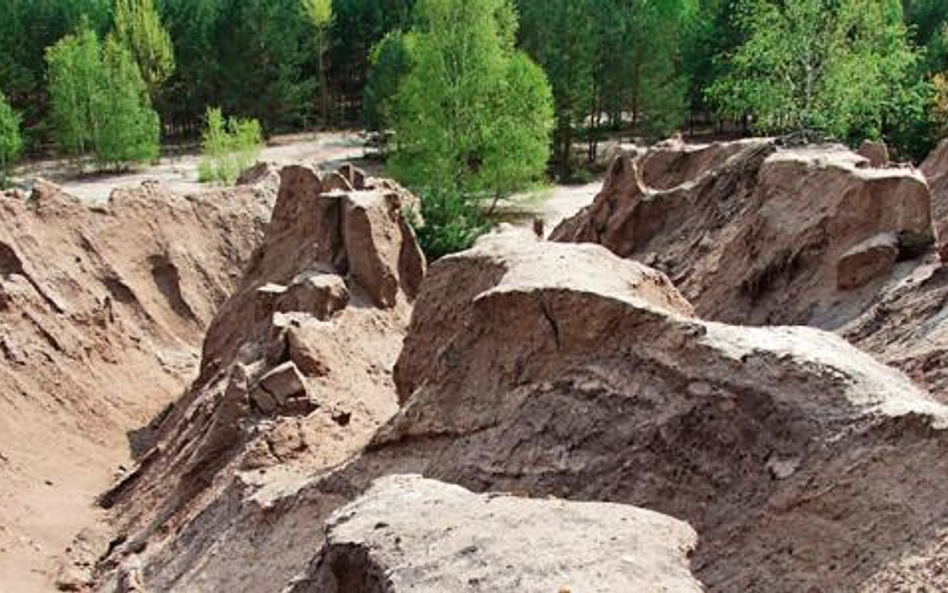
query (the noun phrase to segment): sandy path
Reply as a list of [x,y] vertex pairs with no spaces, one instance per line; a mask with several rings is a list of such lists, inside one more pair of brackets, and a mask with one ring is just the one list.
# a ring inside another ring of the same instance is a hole
[[[196,153],[163,157],[157,164],[132,172],[110,175],[96,175],[77,178],[65,160],[48,160],[32,162],[17,168],[13,177],[15,183],[27,187],[39,176],[62,185],[68,192],[92,202],[104,202],[115,188],[138,187],[145,180],[159,180],[178,193],[192,193],[208,186],[199,183],[197,170],[200,157]],[[365,155],[365,140],[357,131],[305,133],[272,137],[259,158],[279,165],[296,164],[317,164],[324,168],[334,168],[345,161],[362,159]],[[552,231],[559,222],[571,216],[590,203],[601,188],[601,180],[586,185],[554,186],[539,191],[517,195],[500,207],[503,217],[515,223],[531,225],[534,218],[543,218],[547,232]]]
[[[60,160],[48,160],[29,163],[18,168],[13,177],[15,183],[28,186],[36,177],[42,177],[62,185],[68,192],[93,202],[104,202],[114,188],[136,187],[146,180],[159,180],[178,193],[192,193],[206,187],[199,182],[197,169],[200,158],[197,153],[163,157],[157,164],[131,172],[112,175],[97,175],[78,178],[71,172],[67,162]],[[353,132],[328,132],[278,136],[271,139],[261,153],[260,160],[283,164],[313,163],[331,167],[343,161],[358,159],[364,156],[364,141],[360,134]]]
[[543,220],[545,233],[549,235],[560,222],[572,216],[591,203],[602,187],[601,180],[582,185],[555,185],[537,191],[518,194],[499,204],[497,208],[502,219],[513,224],[532,227],[535,219]]

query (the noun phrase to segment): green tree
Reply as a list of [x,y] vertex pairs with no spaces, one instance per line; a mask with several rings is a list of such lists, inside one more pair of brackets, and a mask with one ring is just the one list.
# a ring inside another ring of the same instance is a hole
[[373,48],[371,56],[371,65],[364,93],[364,121],[367,130],[374,132],[383,132],[391,125],[393,113],[393,100],[397,96],[399,84],[404,76],[411,70],[411,53],[407,44],[409,37],[397,31],[388,34]]
[[555,99],[556,129],[554,136],[554,161],[560,174],[567,177],[572,173],[573,143],[584,131],[589,144],[588,159],[594,160],[605,115],[611,126],[620,126],[625,113],[632,113],[633,124],[652,136],[662,136],[678,128],[687,112],[687,79],[682,63],[682,49],[685,38],[698,14],[696,0],[517,0],[522,17],[521,41],[524,49],[542,65],[550,79]]
[[323,123],[329,123],[330,115],[330,96],[326,74],[325,56],[329,48],[329,33],[333,18],[332,0],[302,0],[304,11],[314,30],[314,47],[317,58],[317,68],[320,116]]
[[0,92],[0,186],[3,186],[5,175],[19,156],[23,145],[20,129],[21,119],[7,101],[4,95]]
[[160,88],[171,75],[175,66],[173,48],[170,34],[163,26],[159,15],[152,0],[115,0],[114,11],[114,25],[113,34],[117,39],[131,54],[136,62],[150,94],[153,98]]
[[[593,104],[595,66],[594,62],[597,40],[596,0],[522,0],[519,4],[523,23],[521,34],[523,46],[537,62],[543,66],[552,86],[556,122],[553,144],[553,156],[559,175],[569,177],[572,170],[572,152],[576,127],[582,125]],[[611,16],[620,21],[622,17],[617,13]]]
[[335,108],[336,118],[356,122],[361,121],[362,113],[359,109],[371,64],[371,51],[390,31],[407,30],[411,25],[411,19],[415,0],[333,0],[334,17],[330,33],[331,47],[329,54],[329,79],[338,100]]
[[102,32],[110,25],[110,0],[0,0],[0,81],[0,85],[12,107],[22,115],[24,132],[28,142],[43,142],[46,138],[45,122],[49,107],[46,90],[46,49],[68,34],[77,30],[81,20],[85,18],[92,30]]
[[925,62],[928,73],[938,72],[948,68],[948,38],[946,38],[945,28],[948,23],[948,3],[943,0],[904,0],[905,18],[912,38],[916,45],[926,49]]
[[50,97],[51,117],[57,140],[61,150],[65,155],[78,156],[84,154],[93,147],[96,124],[96,98],[102,73],[102,68],[100,44],[97,36],[84,20],[75,34],[68,35],[47,50],[48,74],[48,90]]
[[434,258],[448,246],[453,250],[464,248],[486,225],[481,213],[481,201],[507,195],[542,176],[549,154],[549,141],[553,122],[552,93],[542,70],[514,46],[517,26],[517,14],[508,0],[420,0],[416,6],[415,23],[408,42],[412,66],[399,85],[394,105],[395,152],[389,164],[395,177],[422,194],[426,230],[422,234],[423,243]]
[[891,3],[874,0],[802,0],[786,3],[775,0],[744,0],[738,15],[740,25],[746,32],[747,40],[730,58],[731,72],[712,86],[710,92],[723,115],[735,118],[750,113],[757,131],[770,132],[810,129],[848,140],[880,136],[887,125],[886,114],[895,110],[895,103],[911,82],[917,56],[908,44],[900,12]]
[[84,22],[75,34],[66,36],[47,52],[50,97],[53,123],[61,150],[67,155],[80,156],[92,151],[100,164],[114,166],[154,159],[158,153],[160,128],[157,115],[152,108],[144,81],[130,53],[114,37],[108,39],[103,50],[96,34]]
[[152,109],[146,84],[131,54],[114,37],[108,37],[104,47],[99,91],[95,95],[94,107],[96,120],[95,137],[95,154],[100,163],[111,166],[154,160],[159,156],[160,125],[157,113]]
[[220,7],[214,27],[214,43],[218,61],[213,95],[226,112],[245,114],[258,120],[269,130],[300,129],[310,120],[316,87],[311,66],[313,59],[310,27],[299,1],[247,0],[220,0]]
[[221,10],[221,0],[162,0],[159,4],[162,19],[173,39],[176,67],[169,80],[165,83],[161,102],[157,103],[161,111],[161,120],[173,133],[198,134],[206,106],[210,104],[220,104],[224,73],[219,62],[216,30]]
[[539,177],[543,172],[548,155],[548,142],[552,121],[551,92],[542,71],[514,48],[516,13],[507,0],[420,0],[416,8],[416,24],[409,43],[413,66],[401,82],[395,104],[394,124],[397,149],[391,162],[392,171],[407,184],[415,188],[442,187],[494,196],[509,192]]

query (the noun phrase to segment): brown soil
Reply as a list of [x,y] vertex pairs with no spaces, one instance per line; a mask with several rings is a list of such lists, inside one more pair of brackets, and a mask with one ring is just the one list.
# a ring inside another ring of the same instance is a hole
[[[398,185],[347,166],[330,175],[306,166],[255,170],[245,178],[256,186],[180,199],[153,185],[115,196],[107,207],[89,207],[41,183],[32,201],[6,198],[0,232],[0,353],[7,361],[5,383],[27,386],[9,406],[9,439],[0,435],[0,466],[9,476],[10,500],[26,505],[24,493],[49,492],[44,516],[72,522],[22,524],[30,536],[104,522],[76,537],[60,586],[105,591],[400,591],[670,588],[718,591],[880,591],[948,588],[948,496],[940,478],[948,468],[948,279],[938,253],[943,150],[921,171],[887,164],[884,147],[790,146],[781,139],[696,145],[675,141],[617,156],[596,199],[557,226],[550,243],[530,229],[506,228],[427,268],[405,214],[418,200]],[[100,498],[101,512],[66,498],[101,483],[117,462],[121,435],[161,409],[146,428],[129,434],[135,460]],[[551,223],[581,204],[586,186],[526,211]],[[64,437],[52,446],[40,436],[56,431]],[[22,505],[11,512],[10,521],[30,516]]]
[[148,440],[146,432],[137,432],[178,396],[197,366],[199,340],[218,307],[231,292],[263,230],[273,198],[274,187],[265,180],[256,186],[200,194],[184,199],[157,185],[115,192],[105,206],[92,207],[42,181],[28,200],[14,193],[0,197],[0,382],[4,386],[0,406],[0,570],[6,591],[47,590],[57,576],[57,563],[73,536],[101,519],[92,501],[131,462],[130,452]]

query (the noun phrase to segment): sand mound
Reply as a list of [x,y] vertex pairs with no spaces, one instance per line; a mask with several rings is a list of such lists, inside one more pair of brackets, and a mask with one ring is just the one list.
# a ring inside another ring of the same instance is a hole
[[[127,432],[143,426],[176,396],[198,366],[197,347],[217,308],[236,286],[242,269],[262,235],[274,196],[274,189],[265,183],[181,197],[154,183],[113,193],[107,205],[91,208],[49,183],[39,182],[31,196],[10,193],[0,197],[0,399],[0,574],[12,589],[49,587],[55,571],[51,558],[64,552],[68,535],[95,520],[89,503],[128,458]],[[140,434],[129,434],[134,449]]]
[[[283,541],[281,529],[253,526],[253,521],[284,512],[271,507],[276,499],[295,491],[312,476],[349,459],[363,448],[374,431],[398,410],[391,373],[426,264],[402,212],[416,199],[390,181],[367,179],[353,168],[322,178],[312,168],[285,167],[271,224],[237,291],[222,307],[207,333],[199,377],[156,427],[157,445],[102,500],[113,511],[119,532],[110,557],[102,565],[106,588],[141,581],[156,590],[270,590],[294,576],[313,557],[300,534]],[[302,534],[314,537],[321,527],[317,521],[295,521]],[[278,547],[280,554],[268,553],[260,537]],[[258,534],[246,540],[248,527]]]

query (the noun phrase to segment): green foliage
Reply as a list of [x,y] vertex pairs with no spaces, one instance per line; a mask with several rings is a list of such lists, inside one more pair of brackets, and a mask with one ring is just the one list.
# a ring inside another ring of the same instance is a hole
[[358,104],[367,83],[372,48],[390,32],[409,29],[415,0],[333,0],[334,17],[330,32],[331,46],[328,56],[328,75],[336,95],[353,101],[336,107],[337,117],[358,122],[363,118]]
[[95,125],[95,154],[100,163],[113,166],[129,163],[152,161],[159,157],[160,125],[157,113],[152,109],[145,82],[131,54],[111,35],[107,40],[103,51],[100,87],[94,101]]
[[933,90],[934,94],[933,101],[933,112],[932,114],[941,134],[948,135],[948,76],[943,73],[935,76],[933,83]]
[[805,129],[817,130],[840,139],[880,137],[886,125],[886,114],[893,111],[895,101],[910,82],[917,57],[906,41],[906,31],[899,14],[893,14],[887,4],[876,0],[798,0],[789,4],[772,0],[744,0],[737,17],[748,39],[730,58],[731,72],[712,86],[710,93],[724,116],[735,117],[752,114],[756,130],[766,133]]
[[594,67],[593,58],[596,46],[597,21],[593,10],[594,0],[520,0],[520,8],[524,21],[522,36],[524,47],[543,67],[549,77],[553,92],[556,121],[554,140],[554,154],[561,173],[568,176],[570,169],[571,153],[575,128],[583,123],[593,101],[594,87]]
[[406,42],[412,66],[399,84],[392,113],[397,148],[389,164],[394,176],[423,196],[423,211],[427,223],[424,240],[433,257],[468,245],[484,228],[481,201],[507,195],[542,176],[549,153],[549,141],[553,120],[552,98],[549,84],[542,70],[514,46],[518,19],[512,5],[506,0],[420,0],[416,6],[415,25]]
[[373,49],[371,55],[371,67],[365,89],[363,110],[366,129],[375,132],[383,131],[391,125],[392,118],[393,100],[397,93],[401,79],[411,70],[411,55],[407,45],[408,37],[400,32],[392,32],[382,39]]
[[75,34],[66,36],[47,51],[49,90],[53,122],[60,148],[65,154],[78,157],[92,151],[102,165],[118,166],[155,159],[158,154],[160,127],[157,115],[151,107],[146,88],[137,66],[128,51],[112,38],[108,40],[103,52],[96,34],[83,23]]
[[48,74],[48,91],[50,98],[51,118],[60,149],[65,155],[77,156],[85,154],[94,146],[96,120],[96,99],[102,74],[101,50],[97,35],[84,22],[75,34],[68,35],[47,50]]
[[[745,120],[764,132],[811,127],[844,140],[883,136],[907,154],[916,154],[936,136],[932,121],[933,76],[948,69],[948,2],[941,0],[493,0],[490,6],[477,0],[464,10],[492,16],[503,53],[511,53],[515,34],[520,48],[544,68],[554,96],[553,164],[567,179],[573,175],[577,141],[588,142],[588,159],[595,159],[597,141],[632,124],[635,134],[656,138],[678,129],[686,119],[698,125],[709,122],[712,108],[720,120]],[[46,91],[45,80],[69,78],[44,59],[48,47],[71,35],[74,76],[94,61],[80,55],[90,33],[100,39],[110,34],[130,52],[169,133],[199,134],[207,104],[255,118],[272,131],[364,121],[370,129],[380,129],[396,118],[394,97],[412,64],[406,43],[438,19],[412,18],[419,0],[0,0],[0,86],[21,118],[27,143],[46,141],[51,129],[67,151],[78,154],[94,149],[88,108],[78,100],[52,105],[65,95]],[[480,167],[476,154],[469,169]],[[416,33],[399,34],[415,25]],[[432,10],[420,5],[417,14]]]
[[886,125],[883,130],[883,136],[894,149],[897,157],[918,162],[922,162],[939,141],[939,133],[932,112],[932,106],[935,100],[935,90],[934,85],[923,79],[916,79],[915,81],[900,88],[898,94],[890,100],[891,108],[886,118]]
[[226,121],[220,108],[207,108],[207,126],[202,136],[202,158],[199,164],[199,177],[201,182],[216,182],[228,185],[234,184],[241,173],[256,162],[263,144],[262,130],[259,122],[253,119],[227,118]]
[[623,0],[518,0],[523,22],[521,34],[523,47],[544,67],[553,87],[557,125],[554,137],[554,158],[560,172],[568,178],[572,173],[571,156],[577,128],[588,127],[590,140],[595,141],[604,113],[617,125],[625,114],[631,112],[634,122],[651,136],[662,136],[678,128],[685,115],[688,86],[681,65],[681,53],[687,25],[697,16],[693,0],[648,0],[630,3]]
[[245,114],[259,120],[269,131],[300,129],[310,123],[316,86],[312,28],[300,0],[160,0],[158,8],[173,40],[176,67],[162,94],[162,119],[173,128],[197,132],[203,125],[206,105],[219,105],[227,112]]
[[412,217],[412,222],[420,244],[430,263],[450,254],[462,251],[471,247],[477,238],[489,230],[490,223],[476,203],[460,193],[436,188],[432,188],[422,195],[422,208],[423,220],[419,217]]
[[23,145],[20,129],[21,118],[8,103],[4,95],[0,92],[0,185],[3,184],[5,175],[19,156]]
[[689,83],[688,102],[693,113],[705,113],[712,108],[708,101],[707,91],[712,84],[726,73],[728,68],[727,60],[721,58],[731,55],[744,41],[743,34],[735,21],[734,15],[738,4],[741,0],[699,0],[691,18],[686,19],[682,32],[682,67],[684,75]]
[[117,39],[134,57],[151,96],[155,95],[159,89],[171,75],[175,67],[172,42],[169,32],[162,26],[161,20],[152,0],[116,0],[114,7],[114,25],[113,34]]
[[314,43],[317,60],[317,69],[319,100],[319,108],[321,120],[325,124],[330,122],[330,92],[326,75],[325,55],[328,50],[329,42],[329,32],[333,17],[332,0],[302,0],[303,9],[315,32]]
[[305,13],[315,28],[320,29],[328,27],[331,23],[333,17],[332,4],[332,0],[302,0]]
[[909,27],[911,36],[916,45],[925,49],[925,64],[928,73],[940,72],[948,68],[948,40],[945,33],[945,27],[948,22],[948,3],[943,0],[904,0],[905,19]]
[[245,114],[265,124],[268,129],[298,129],[310,120],[314,92],[316,87],[312,71],[305,68],[313,58],[309,25],[298,2],[265,0],[221,0],[221,10],[215,33],[219,64],[217,83],[221,85],[220,99],[222,107],[228,112]]
[[44,91],[46,80],[45,50],[66,35],[75,31],[84,17],[92,30],[102,32],[109,26],[111,0],[0,0],[0,81],[0,85],[14,109],[23,115],[24,130],[30,142],[38,142],[44,140],[45,131],[42,124],[48,110],[47,95]]
[[552,101],[548,84],[539,68],[514,49],[515,15],[511,5],[504,0],[420,0],[417,6],[417,26],[410,34],[412,68],[402,81],[395,101],[394,126],[397,149],[390,163],[392,172],[411,188],[443,187],[469,195],[495,196],[509,193],[542,175],[548,153],[548,143],[552,122]]

